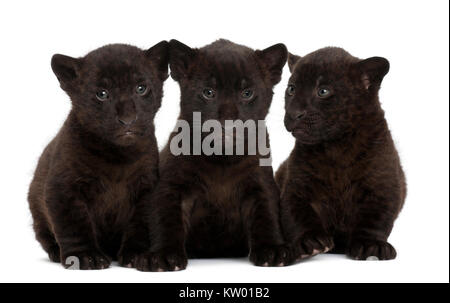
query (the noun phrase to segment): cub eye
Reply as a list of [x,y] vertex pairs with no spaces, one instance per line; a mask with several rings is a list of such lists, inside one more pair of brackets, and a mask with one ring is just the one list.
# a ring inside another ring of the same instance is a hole
[[331,91],[329,89],[325,88],[319,88],[317,92],[317,95],[321,98],[326,98],[330,96],[331,95]]
[[215,96],[215,91],[211,88],[205,88],[203,91],[203,97],[208,100],[210,100],[214,98]]
[[242,91],[241,95],[243,99],[247,99],[247,100],[252,98],[254,94],[252,90],[248,89],[246,89]]
[[144,95],[147,91],[147,87],[144,85],[138,85],[136,88],[136,93],[139,95]]
[[288,85],[287,89],[286,91],[289,96],[293,96],[295,93],[295,89],[294,85]]
[[101,90],[96,93],[96,95],[97,99],[101,101],[104,101],[108,99],[109,95],[107,90]]

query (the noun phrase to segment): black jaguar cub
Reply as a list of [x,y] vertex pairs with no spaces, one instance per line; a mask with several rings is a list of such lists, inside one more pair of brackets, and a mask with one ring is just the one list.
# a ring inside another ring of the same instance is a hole
[[[168,271],[184,269],[187,264],[187,258],[242,257],[250,255],[251,261],[260,266],[280,266],[289,264],[289,253],[285,248],[279,222],[279,192],[275,183],[271,166],[260,166],[260,152],[255,154],[233,155],[208,154],[203,151],[196,155],[173,155],[169,144],[161,151],[160,180],[153,195],[146,200],[150,202],[148,219],[152,245],[149,253],[138,261],[137,269],[149,271]],[[202,121],[211,120],[219,121],[220,134],[225,131],[226,120],[256,121],[265,119],[272,99],[274,85],[280,81],[283,67],[287,59],[287,48],[281,43],[263,50],[256,50],[224,40],[219,40],[200,49],[193,49],[173,39],[170,43],[170,66],[172,78],[178,82],[181,90],[181,111],[179,119],[187,122],[192,130],[195,126],[192,113],[200,113]],[[170,137],[169,142],[180,133],[176,129]],[[231,139],[225,135],[224,143]],[[248,134],[244,141],[247,146]]]
[[406,197],[406,182],[399,158],[377,95],[382,81],[389,69],[389,62],[384,58],[374,57],[363,60],[354,57],[343,49],[330,47],[321,49],[302,57],[289,55],[289,67],[292,73],[286,93],[285,127],[296,139],[295,146],[289,157],[277,172],[276,179],[280,187],[284,227],[290,242],[294,244],[296,257],[303,258],[334,249],[334,252],[344,252],[353,259],[365,260],[369,257],[375,257],[381,260],[396,258],[396,250],[387,240]]
[[72,102],[72,108],[63,126],[41,155],[29,192],[28,200],[33,218],[36,237],[52,261],[59,262],[68,267],[78,260],[80,269],[101,269],[109,267],[111,259],[118,259],[122,266],[131,266],[136,257],[149,247],[148,227],[143,221],[140,198],[153,190],[158,178],[158,151],[154,131],[153,119],[161,104],[163,82],[168,76],[168,42],[164,41],[145,51],[129,45],[116,44],[106,46],[93,51],[80,59],[56,54],[52,59],[52,68],[58,79],[61,87],[69,96]]

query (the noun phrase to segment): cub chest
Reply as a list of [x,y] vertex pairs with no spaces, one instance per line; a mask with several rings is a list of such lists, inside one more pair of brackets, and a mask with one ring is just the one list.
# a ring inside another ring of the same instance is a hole
[[133,213],[137,198],[137,182],[126,175],[124,177],[116,178],[100,178],[95,181],[91,189],[90,194],[92,201],[88,201],[88,205],[90,214],[99,228],[114,229],[120,229],[125,228]]
[[322,171],[318,171],[309,178],[304,178],[302,182],[306,184],[306,187],[310,193],[306,193],[306,197],[309,197],[309,202],[313,208],[322,218],[325,225],[332,225],[340,229],[346,229],[351,223],[352,215],[355,209],[355,201],[357,201],[358,186],[356,181],[352,177],[348,170],[342,169],[335,167],[331,167]]
[[241,225],[244,216],[243,209],[245,204],[242,200],[244,195],[244,186],[242,178],[229,178],[223,175],[218,174],[216,175],[212,174],[210,178],[205,178],[193,192],[191,196],[183,201],[183,207],[184,213],[190,217],[191,224],[196,224],[207,221],[212,225],[226,225],[230,227],[234,225]]
[[243,195],[243,186],[240,180],[227,181],[219,178],[217,179],[212,179],[204,183],[195,191],[191,197],[183,200],[183,213],[184,223],[187,230],[187,239],[186,244],[187,250],[190,255],[195,257],[230,256],[244,256],[248,254],[247,245],[246,221],[249,217],[245,212],[246,202],[242,201]]

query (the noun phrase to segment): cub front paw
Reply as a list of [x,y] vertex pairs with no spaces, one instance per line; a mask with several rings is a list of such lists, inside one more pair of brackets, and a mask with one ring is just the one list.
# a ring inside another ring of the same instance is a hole
[[124,250],[119,252],[117,259],[120,266],[130,268],[136,268],[137,263],[140,257],[143,253],[143,251],[141,250]]
[[276,245],[274,246],[257,246],[251,249],[250,256],[250,260],[255,266],[270,267],[276,266],[278,267],[290,265],[291,261],[291,257],[289,250],[286,246],[282,245]]
[[397,254],[395,248],[389,243],[385,241],[366,239],[358,239],[353,241],[352,241],[348,249],[347,255],[352,258],[356,260],[388,260],[395,259]]
[[111,262],[110,258],[104,254],[98,251],[83,251],[85,252],[69,253],[65,254],[61,261],[63,266],[68,269],[92,270],[105,269],[110,266]]
[[173,271],[178,271],[186,269],[188,261],[187,257],[185,252],[181,251],[171,251],[163,250],[161,251],[145,253],[140,255],[135,263],[136,270],[145,271],[160,272]]
[[299,260],[314,256],[318,254],[325,253],[329,251],[334,248],[334,243],[333,238],[329,236],[324,233],[321,234],[307,233],[297,240],[294,244],[293,250],[297,260]]

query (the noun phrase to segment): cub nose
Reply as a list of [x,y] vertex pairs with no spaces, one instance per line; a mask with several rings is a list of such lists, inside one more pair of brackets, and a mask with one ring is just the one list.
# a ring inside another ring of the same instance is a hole
[[290,115],[291,119],[294,120],[299,120],[305,116],[307,112],[304,110],[296,110],[290,113]]
[[118,117],[117,120],[120,124],[127,126],[132,124],[137,120],[137,116],[132,116],[128,117]]

